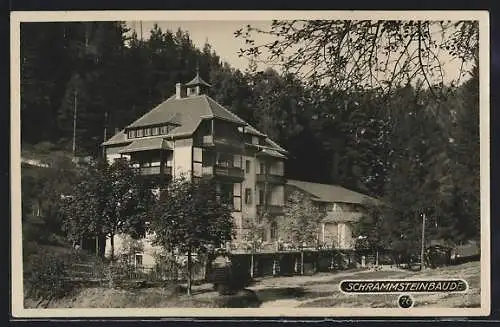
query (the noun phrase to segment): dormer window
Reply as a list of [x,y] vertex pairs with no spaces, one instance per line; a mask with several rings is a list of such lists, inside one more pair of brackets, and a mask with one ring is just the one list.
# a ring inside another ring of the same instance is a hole
[[152,135],[155,136],[159,134],[159,128],[157,127],[153,127],[152,130]]
[[145,128],[144,131],[144,136],[146,137],[151,135],[151,128]]
[[128,133],[128,138],[135,138],[136,136],[136,131],[134,130],[129,130]]
[[143,137],[143,129],[138,129],[136,135],[138,137]]

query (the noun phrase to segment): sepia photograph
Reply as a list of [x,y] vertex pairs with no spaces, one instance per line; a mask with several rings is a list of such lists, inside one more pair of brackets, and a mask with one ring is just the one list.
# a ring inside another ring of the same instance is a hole
[[489,24],[487,11],[328,12],[244,11],[68,12],[12,12],[11,17],[11,230],[12,313],[15,317],[282,316],[484,316],[490,313],[489,110]]

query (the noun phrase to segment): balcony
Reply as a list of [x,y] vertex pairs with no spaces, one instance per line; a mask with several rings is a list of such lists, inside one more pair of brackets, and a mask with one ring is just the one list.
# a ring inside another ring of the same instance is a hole
[[206,166],[202,168],[203,176],[211,176],[231,179],[234,180],[242,181],[244,178],[244,173],[242,168],[236,167],[225,167],[216,165],[214,166]]
[[282,205],[274,205],[266,204],[268,205],[263,204],[265,205],[257,205],[257,210],[259,214],[262,214],[267,211],[269,214],[274,215],[280,215],[284,214],[284,206]]
[[202,146],[206,147],[210,147],[221,146],[234,148],[238,149],[242,149],[245,143],[241,142],[240,142],[236,139],[235,139],[224,137],[209,135],[207,135],[202,137]]
[[[159,166],[154,166],[152,167],[142,167],[136,168],[139,174],[142,175],[148,176],[155,175],[160,175],[161,173],[161,167]],[[163,175],[167,175],[168,176],[172,175],[172,167],[163,167]]]
[[256,181],[259,183],[267,183],[265,182],[272,184],[285,184],[285,177],[280,175],[272,174],[257,174],[256,177]]

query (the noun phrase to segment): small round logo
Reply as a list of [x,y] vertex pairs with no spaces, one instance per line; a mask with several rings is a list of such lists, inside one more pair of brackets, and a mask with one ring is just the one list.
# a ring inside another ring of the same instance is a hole
[[398,299],[398,303],[399,307],[404,308],[410,308],[413,306],[414,302],[411,296],[409,295],[401,295]]

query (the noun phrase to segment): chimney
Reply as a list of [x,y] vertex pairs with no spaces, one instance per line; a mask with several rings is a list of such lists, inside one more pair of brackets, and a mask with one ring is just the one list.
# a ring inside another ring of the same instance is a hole
[[118,134],[120,130],[119,128],[115,127],[114,131],[114,135]]
[[176,99],[181,99],[182,97],[182,84],[180,83],[176,83]]

